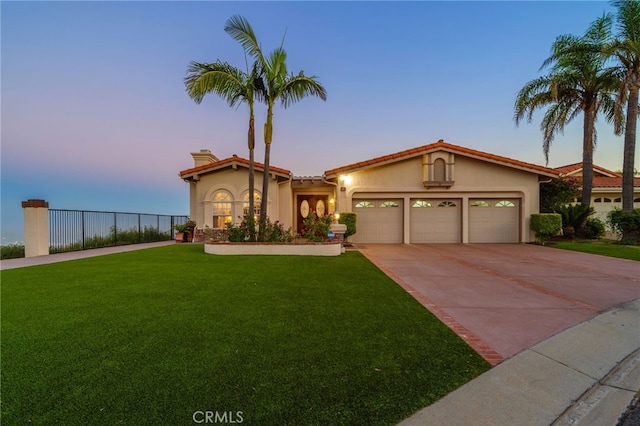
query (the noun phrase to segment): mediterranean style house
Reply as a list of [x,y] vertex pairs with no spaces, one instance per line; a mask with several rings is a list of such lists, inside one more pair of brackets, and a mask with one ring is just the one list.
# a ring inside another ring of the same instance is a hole
[[[255,179],[256,183],[255,206],[257,215],[261,202],[267,202],[268,215],[272,221],[277,220],[285,226],[300,230],[304,218],[313,210],[319,215],[352,211],[357,213],[357,233],[349,238],[355,243],[525,243],[535,239],[529,229],[530,215],[539,211],[539,184],[560,175],[557,170],[447,143],[441,140],[434,143],[325,171],[321,176],[295,176],[287,169],[271,166],[269,172],[269,200],[262,200],[260,194],[263,165],[255,162]],[[237,156],[218,160],[208,149],[192,154],[195,166],[178,174],[190,186],[190,215],[199,227],[223,228],[228,221],[239,222],[240,217],[248,213],[248,160]]]
[[[616,208],[622,208],[622,174],[594,165],[593,180],[593,185],[591,203],[595,210],[595,216],[606,223],[608,212]],[[555,169],[562,177],[571,177],[582,180],[582,163],[576,163],[556,168]],[[634,208],[640,208],[640,176],[634,179]]]

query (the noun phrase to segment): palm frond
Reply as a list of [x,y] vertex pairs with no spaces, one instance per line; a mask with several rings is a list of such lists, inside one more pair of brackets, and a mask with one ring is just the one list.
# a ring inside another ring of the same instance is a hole
[[263,64],[264,60],[262,51],[254,31],[247,19],[239,15],[234,15],[226,21],[224,29],[232,38],[240,43],[247,54],[253,57]]

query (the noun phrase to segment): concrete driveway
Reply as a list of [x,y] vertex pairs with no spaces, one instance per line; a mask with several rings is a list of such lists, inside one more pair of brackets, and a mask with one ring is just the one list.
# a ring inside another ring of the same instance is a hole
[[492,364],[496,364],[541,341],[618,304],[640,298],[640,262],[523,244],[493,244],[381,245],[357,245],[362,253],[464,339]]

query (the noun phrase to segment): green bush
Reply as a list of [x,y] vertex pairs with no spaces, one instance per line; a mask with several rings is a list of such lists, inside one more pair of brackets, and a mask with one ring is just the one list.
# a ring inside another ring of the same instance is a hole
[[313,242],[321,242],[326,240],[333,220],[333,215],[326,215],[319,218],[314,212],[310,212],[307,218],[304,219],[303,224],[303,231],[302,236]]
[[347,227],[346,231],[344,235],[344,240],[346,241],[348,237],[356,233],[356,226],[357,214],[354,212],[344,212],[340,214],[338,221],[341,224],[345,224]]
[[[227,225],[227,234],[229,242],[247,242],[251,241],[252,233],[255,235],[255,231],[256,223],[251,216],[247,215],[241,221],[239,225],[230,222]],[[272,222],[267,218],[261,242],[291,242],[294,238],[294,233],[290,227],[287,231],[278,221]]]
[[577,230],[577,236],[581,238],[590,239],[597,239],[605,234],[605,225],[600,219],[596,218],[590,218],[586,221],[585,225]]
[[595,211],[593,207],[580,204],[576,204],[574,205],[563,205],[555,207],[554,212],[560,214],[562,219],[562,231],[565,238],[573,238],[577,234],[579,234],[581,229],[585,226],[587,220],[590,215],[594,214]]
[[636,244],[640,244],[640,208],[636,208],[631,212],[627,212],[620,209],[615,209],[609,212],[608,217],[608,223],[614,231],[622,234],[622,240],[631,240],[636,242]]
[[0,259],[4,259],[23,258],[25,257],[25,249],[24,245],[16,243],[0,246]]
[[538,214],[531,214],[531,220],[530,227],[533,232],[535,232],[537,241],[542,243],[547,240],[557,235],[562,229],[562,218],[560,214],[554,213],[542,213]]
[[570,177],[563,177],[561,178],[553,179],[549,182],[543,183],[540,186],[540,211],[544,213],[550,213],[555,212],[556,207],[570,203],[576,198],[580,197],[580,184],[577,179]]

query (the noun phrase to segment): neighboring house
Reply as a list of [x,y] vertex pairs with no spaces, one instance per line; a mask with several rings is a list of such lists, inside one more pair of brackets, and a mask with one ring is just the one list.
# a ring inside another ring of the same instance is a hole
[[[270,218],[300,231],[304,217],[312,210],[321,215],[352,211],[357,213],[357,232],[350,240],[361,243],[512,243],[533,241],[533,236],[529,229],[530,215],[539,211],[539,184],[558,176],[558,172],[553,169],[450,144],[440,140],[438,142],[326,171],[322,176],[293,176],[289,170],[271,166],[269,197],[267,210]],[[239,222],[239,218],[248,211],[248,160],[237,156],[219,160],[206,149],[192,155],[195,162],[194,167],[180,172],[180,177],[190,184],[190,216],[201,227],[222,228],[227,221]],[[259,211],[263,166],[256,162],[256,215]]]
[[[622,174],[594,165],[593,184],[591,203],[595,210],[595,216],[606,223],[608,212],[616,208],[622,208]],[[582,163],[576,163],[556,168],[554,169],[564,177],[570,177],[582,180]],[[640,208],[640,177],[634,177],[634,208]]]

